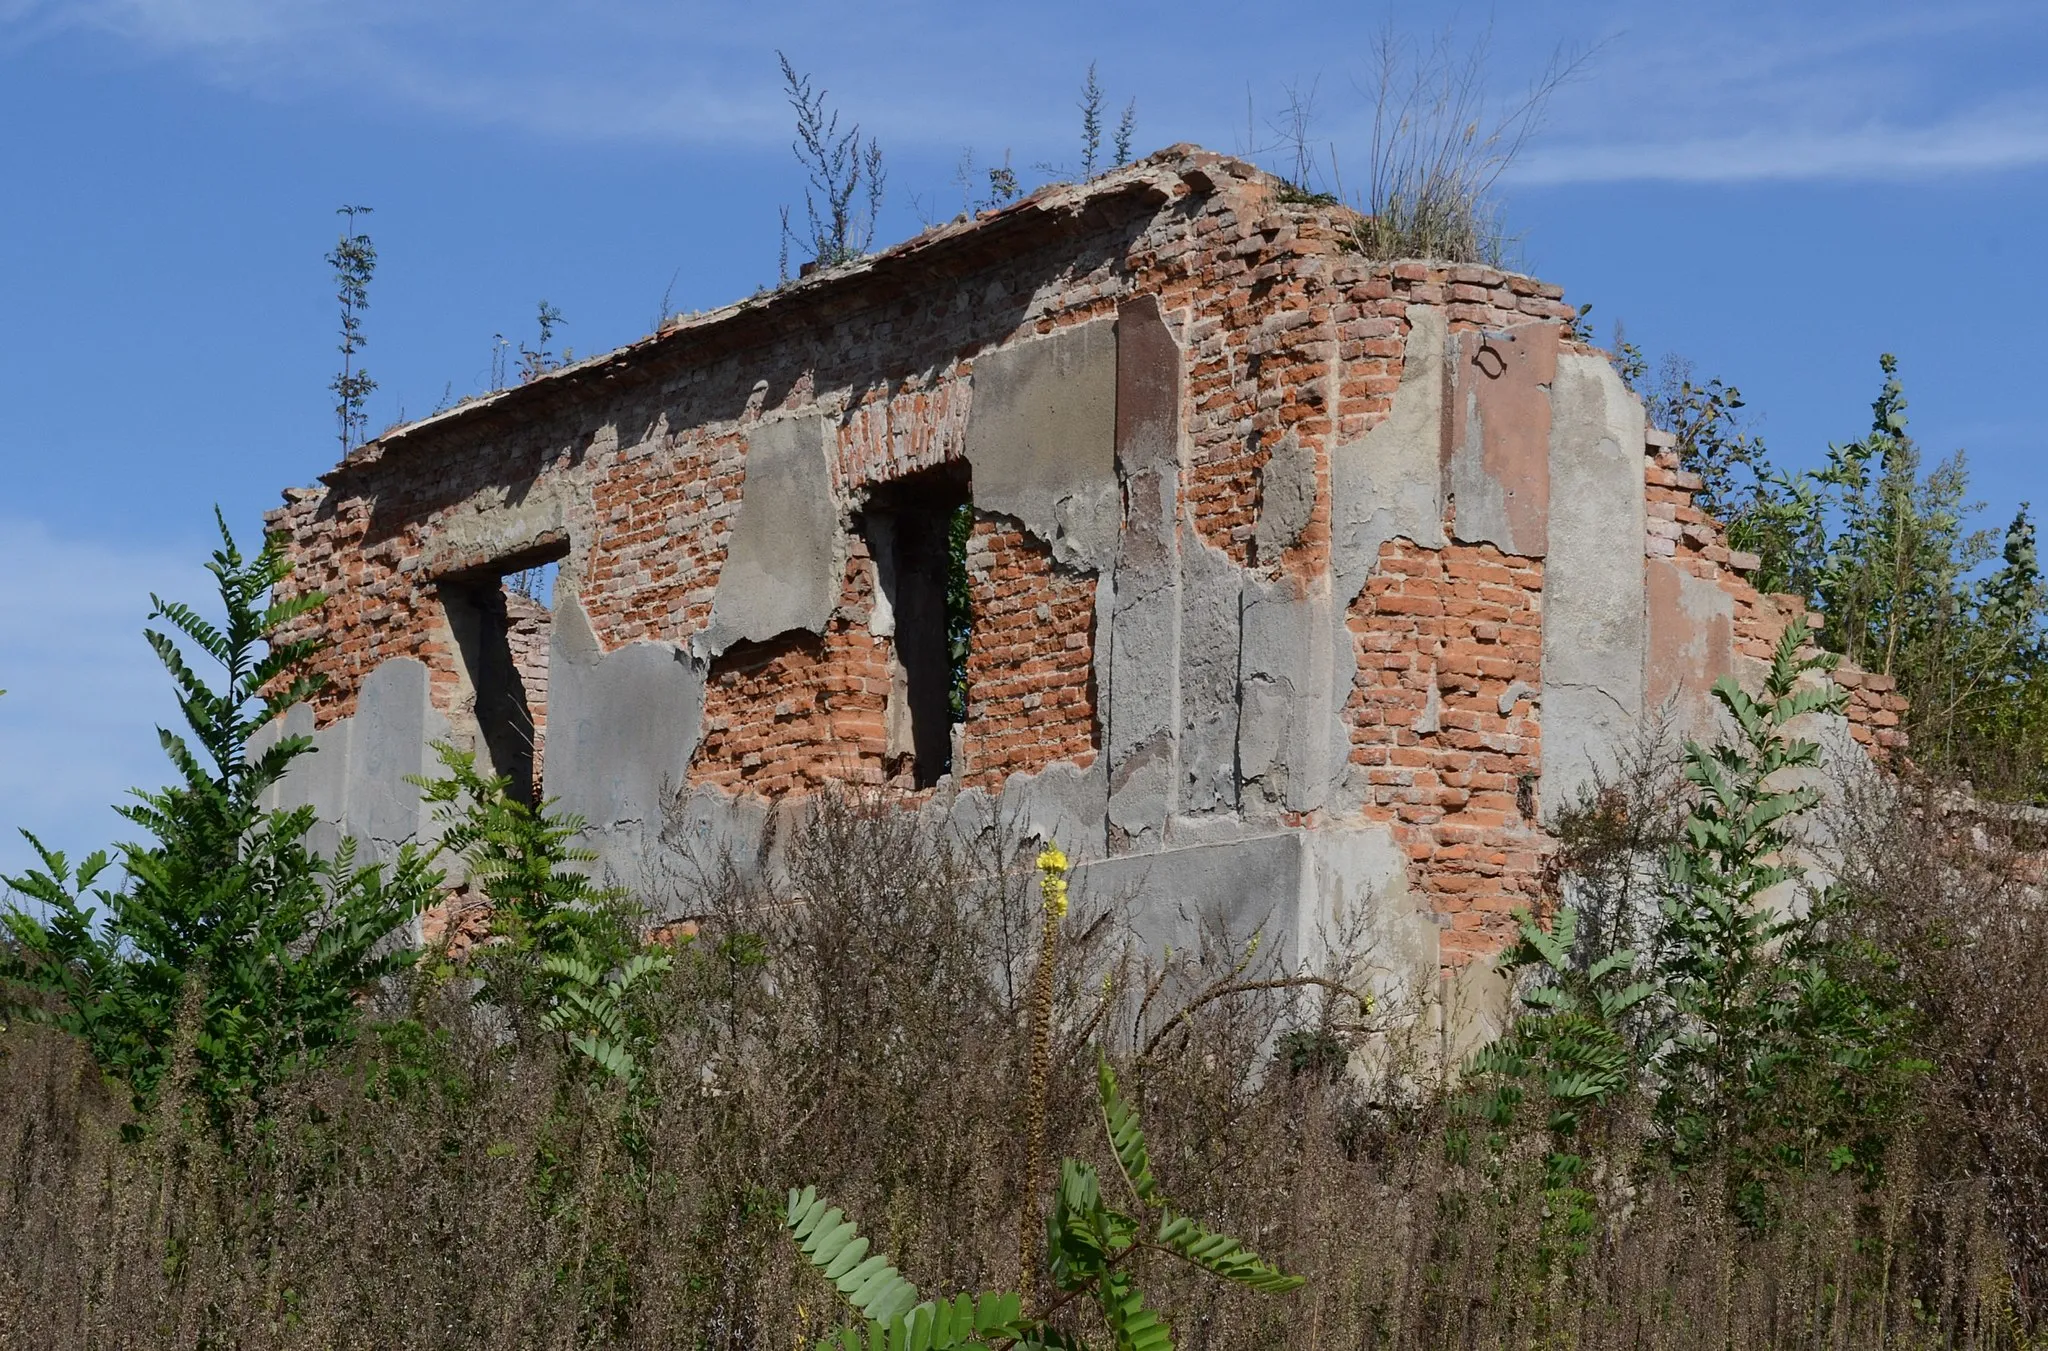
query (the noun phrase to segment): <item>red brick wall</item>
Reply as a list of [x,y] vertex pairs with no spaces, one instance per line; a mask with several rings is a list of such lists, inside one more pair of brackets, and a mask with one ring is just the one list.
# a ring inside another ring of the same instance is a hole
[[964,764],[955,768],[966,785],[995,786],[1007,775],[1064,760],[1085,768],[1092,763],[1098,746],[1093,669],[1095,578],[1059,568],[1049,550],[1006,518],[977,519],[967,558],[974,609],[968,660],[968,713],[962,745]]
[[[431,575],[459,516],[559,493],[572,548],[560,575],[607,650],[640,638],[685,644],[704,629],[743,490],[746,432],[766,415],[812,409],[837,420],[834,479],[850,506],[863,488],[962,457],[974,359],[988,349],[1110,313],[1133,294],[1155,293],[1185,352],[1186,503],[1197,534],[1245,566],[1312,573],[1327,561],[1328,455],[1384,418],[1399,382],[1410,305],[1442,306],[1454,329],[1569,317],[1556,288],[1484,267],[1372,262],[1352,253],[1343,210],[1276,201],[1273,183],[1214,156],[1196,166],[1142,194],[1064,188],[979,222],[936,229],[843,277],[822,276],[714,316],[686,321],[628,350],[358,451],[325,492],[300,496],[278,515],[305,583],[335,597],[305,628],[331,641],[321,722],[352,712],[358,681],[383,659],[414,655],[430,665],[444,709],[460,685]],[[1350,609],[1363,669],[1350,706],[1373,814],[1394,824],[1414,859],[1417,883],[1454,927],[1446,951],[1478,950],[1509,906],[1534,899],[1536,835],[1515,809],[1515,782],[1539,766],[1533,706],[1499,714],[1496,701],[1514,680],[1537,684],[1541,565],[1479,549],[1421,550],[1392,544],[1386,571]],[[773,797],[836,781],[885,782],[888,644],[867,632],[873,573],[855,534],[841,604],[825,632],[732,650],[714,663],[691,781]],[[1087,765],[1097,751],[1093,657],[1095,578],[1062,570],[1011,522],[984,518],[976,527],[977,613],[960,777],[977,785],[1062,760]],[[1323,489],[1306,529],[1281,558],[1253,557],[1262,467],[1286,436],[1302,445]],[[1439,730],[1418,733],[1433,658],[1441,703]],[[1047,205],[1063,192],[1096,194],[1063,216]]]
[[1359,669],[1346,713],[1353,729],[1352,762],[1366,774],[1368,817],[1388,823],[1408,853],[1419,889],[1449,924],[1441,945],[1447,963],[1495,949],[1511,929],[1508,917],[1515,908],[1535,909],[1540,897],[1540,857],[1548,843],[1522,800],[1540,771],[1541,561],[1504,555],[1490,545],[1454,545],[1434,551],[1397,538],[1382,547],[1379,570],[1349,610]]
[[534,784],[540,788],[544,783],[544,754],[549,681],[549,654],[552,624],[550,612],[537,601],[508,589],[506,596],[508,648],[520,679],[532,727]]
[[888,645],[867,630],[873,595],[873,566],[857,539],[848,562],[842,604],[822,638],[805,633],[735,647],[714,660],[707,684],[702,738],[689,770],[690,782],[768,796],[813,791],[829,783],[878,784],[885,780],[886,710],[890,681]]

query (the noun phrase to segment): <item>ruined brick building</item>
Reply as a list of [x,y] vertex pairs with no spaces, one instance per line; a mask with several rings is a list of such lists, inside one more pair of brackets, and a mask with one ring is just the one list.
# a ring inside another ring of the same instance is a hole
[[[448,736],[587,819],[605,865],[633,886],[711,849],[749,850],[774,806],[833,783],[900,786],[970,830],[991,816],[1057,841],[1081,862],[1079,884],[1127,893],[1165,935],[1204,909],[1256,920],[1298,952],[1344,913],[1365,913],[1411,967],[1433,971],[1499,945],[1510,911],[1536,900],[1550,814],[1658,707],[1699,729],[1708,686],[1805,618],[1793,599],[1760,595],[1691,499],[1692,482],[1603,355],[1578,340],[1558,288],[1482,266],[1370,261],[1352,250],[1349,212],[1294,200],[1275,179],[1228,157],[1179,146],[1082,186],[1061,186],[709,314],[677,319],[642,341],[384,433],[277,512],[302,586],[324,589],[325,693],[289,718],[319,744],[282,791],[379,849],[429,826],[405,775],[431,770],[430,741]],[[1842,731],[1875,748],[1893,742],[1899,704],[1880,679],[1847,673],[1856,700]],[[966,510],[968,614],[948,600],[949,530]],[[508,573],[556,562],[551,611],[505,589]],[[967,624],[963,715],[955,721],[953,630]]]

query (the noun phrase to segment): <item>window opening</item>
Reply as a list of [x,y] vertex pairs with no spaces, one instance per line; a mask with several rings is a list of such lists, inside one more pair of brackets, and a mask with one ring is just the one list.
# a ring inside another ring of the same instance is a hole
[[934,786],[952,769],[953,727],[965,719],[967,661],[971,623],[971,598],[966,571],[966,547],[973,523],[966,476],[955,467],[924,472],[872,490],[863,513],[863,532],[876,565],[877,588],[875,634],[893,640],[887,753],[895,772],[908,771],[919,789]]
[[554,582],[560,555],[442,580],[440,589],[448,623],[468,681],[479,772],[508,778],[513,797],[532,804],[541,800]]

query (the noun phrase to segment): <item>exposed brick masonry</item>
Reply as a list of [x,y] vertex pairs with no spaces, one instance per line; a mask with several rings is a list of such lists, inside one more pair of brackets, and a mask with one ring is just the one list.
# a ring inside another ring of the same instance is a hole
[[1360,669],[1346,710],[1355,730],[1351,758],[1368,782],[1368,816],[1392,824],[1426,894],[1449,922],[1442,950],[1448,962],[1497,947],[1515,908],[1534,908],[1538,901],[1540,858],[1546,843],[1525,796],[1540,770],[1541,561],[1504,555],[1490,545],[1457,545],[1433,551],[1399,538],[1381,548],[1379,570],[1349,609]]
[[969,699],[961,772],[967,784],[995,785],[1008,773],[1064,760],[1086,768],[1095,755],[1097,727],[1092,671],[1095,600],[1094,579],[1058,568],[1047,549],[1006,519],[977,520],[967,553],[974,614],[967,666]]
[[822,639],[804,634],[734,648],[714,663],[706,691],[702,744],[690,767],[690,782],[770,796],[813,791],[831,782],[878,785],[887,779],[885,717],[891,681],[888,646],[868,631],[873,594],[873,565],[856,537],[847,568],[844,600]]
[[[1735,609],[1734,636],[1738,654],[1767,661],[1788,624],[1818,625],[1818,616],[1808,615],[1804,599],[1793,594],[1759,592],[1749,578],[1761,564],[1755,555],[1728,549],[1723,526],[1694,505],[1695,494],[1704,486],[1698,476],[1683,470],[1669,434],[1652,429],[1645,466],[1648,513],[1646,551],[1651,557],[1666,557],[1694,576],[1713,581],[1732,597]],[[1880,760],[1905,749],[1908,740],[1902,724],[1910,703],[1897,691],[1894,679],[1843,661],[1834,673],[1834,681],[1850,693],[1845,712],[1853,737]]]

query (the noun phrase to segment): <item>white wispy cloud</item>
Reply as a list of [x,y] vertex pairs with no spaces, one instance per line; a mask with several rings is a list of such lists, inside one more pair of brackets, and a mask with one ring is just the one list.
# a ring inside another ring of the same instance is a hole
[[1617,32],[1589,79],[1561,93],[1550,128],[1515,166],[1511,181],[1531,185],[1660,180],[1692,183],[1806,180],[1895,180],[1945,174],[2003,171],[2048,163],[2048,101],[2039,96],[2033,57],[2048,49],[2048,16],[2035,4],[1979,3],[1938,7],[1801,5],[1751,9],[1643,11]]
[[140,636],[153,592],[203,601],[210,580],[193,562],[193,556],[62,535],[32,520],[0,519],[0,653],[0,798],[0,873],[18,873],[34,856],[17,829],[32,829],[49,847],[66,849],[74,858],[134,832],[110,810],[132,787],[160,784],[167,770],[155,730],[178,717],[169,683]]
[[2048,164],[2048,112],[1986,110],[1953,118],[1933,126],[1873,124],[1855,128],[1752,128],[1734,135],[1539,145],[1531,149],[1513,171],[1512,182],[1534,186],[1629,181],[1728,183],[1775,180],[1897,180],[1945,174],[2010,170]]
[[[1044,0],[1034,19],[929,0],[878,0],[855,17],[823,0],[761,0],[752,6],[634,0],[0,0],[0,46],[89,32],[150,59],[183,62],[205,79],[278,100],[343,95],[359,106],[565,140],[779,151],[789,122],[771,51],[780,42],[833,88],[837,103],[902,150],[1063,144],[1072,139],[1072,97],[1061,87],[1096,52],[1139,99],[1145,144],[1192,138],[1233,149],[1242,139],[1246,93],[1270,109],[1283,82],[1322,75],[1329,138],[1357,165],[1368,130],[1348,89],[1382,19],[1364,7],[1330,5],[1325,43],[1305,50],[1292,29],[1247,32],[1221,0],[1188,0],[1172,22]],[[1562,43],[1600,46],[1583,75],[1554,98],[1547,125],[1511,179],[1529,185],[1657,179],[1690,182],[1907,177],[2006,170],[2048,163],[2048,109],[2032,73],[2048,55],[2048,9],[2034,0],[1965,0],[1934,7],[1908,0],[1803,0],[1797,5],[1739,0],[1713,7],[1576,3],[1520,8],[1495,22],[1492,67],[1509,94],[1519,59]],[[1434,21],[1396,17],[1420,34]]]

